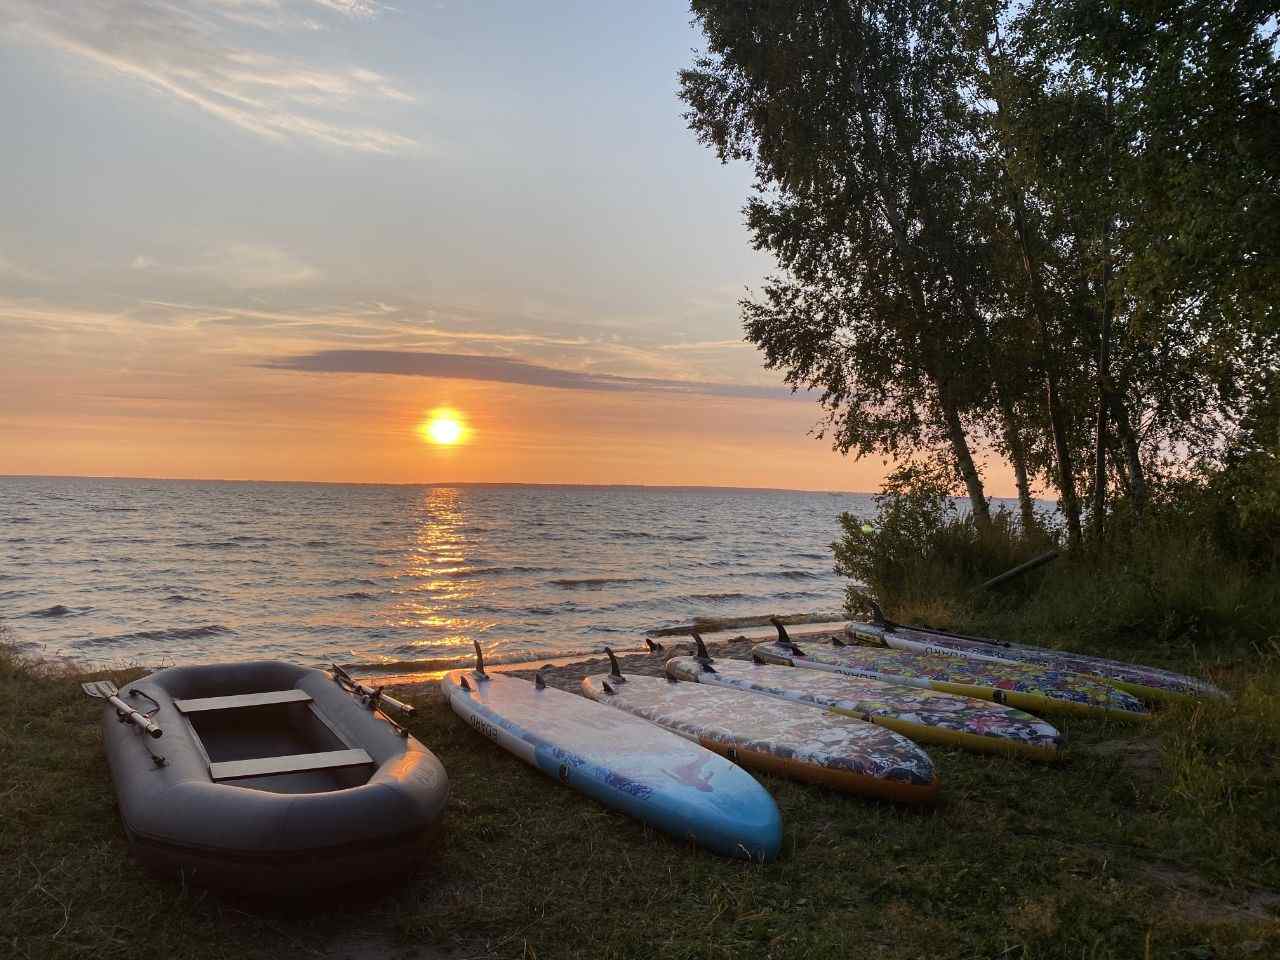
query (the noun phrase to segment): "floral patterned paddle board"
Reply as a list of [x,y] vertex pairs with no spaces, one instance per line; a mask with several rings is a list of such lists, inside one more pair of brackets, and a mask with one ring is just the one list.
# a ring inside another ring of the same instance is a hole
[[732,687],[677,682],[673,679],[614,673],[585,677],[581,685],[586,696],[667,728],[747,767],[866,796],[902,802],[931,802],[938,792],[938,780],[931,760],[917,745],[894,731],[804,703],[767,697]]
[[1039,760],[1058,760],[1065,739],[1054,726],[1030,714],[1005,705],[914,686],[814,670],[733,660],[711,660],[705,657],[676,657],[666,663],[667,674],[678,679],[725,686],[782,699],[818,706],[888,728],[920,743],[956,746],[982,752],[1008,753]]
[[1039,715],[1062,714],[1105,716],[1122,719],[1141,719],[1148,715],[1140,700],[1089,676],[1041,665],[1004,663],[967,658],[957,654],[929,653],[860,645],[875,642],[885,629],[874,624],[849,624],[847,641],[837,636],[808,638],[803,644],[792,642],[783,629],[778,640],[755,646],[752,657],[762,662],[808,668],[926,688],[1000,703]]
[[1033,664],[1044,668],[1075,672],[1098,678],[1111,685],[1146,701],[1167,701],[1183,699],[1224,698],[1228,695],[1215,685],[1199,679],[1162,669],[1080,654],[961,635],[885,622],[883,634],[876,639],[862,632],[863,624],[857,624],[858,632],[849,631],[851,638],[863,642],[879,643],[893,648],[912,652],[953,654],[990,662]]

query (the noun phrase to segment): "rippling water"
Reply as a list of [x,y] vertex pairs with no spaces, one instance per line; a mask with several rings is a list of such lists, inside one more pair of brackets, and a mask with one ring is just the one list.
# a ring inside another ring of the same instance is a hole
[[840,511],[870,516],[875,506],[870,495],[680,488],[489,486],[394,486],[0,477],[0,615],[23,647],[89,664],[188,663],[270,656],[314,664],[334,659],[400,672],[439,669],[468,657],[474,637],[498,660],[522,660],[638,646],[645,630],[702,615],[721,616],[840,609],[845,581],[833,575],[830,549]]

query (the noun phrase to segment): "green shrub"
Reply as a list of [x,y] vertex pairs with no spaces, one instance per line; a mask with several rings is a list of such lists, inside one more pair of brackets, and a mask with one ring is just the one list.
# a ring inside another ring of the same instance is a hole
[[[945,485],[926,469],[908,467],[895,473],[880,494],[875,524],[842,517],[843,536],[834,546],[837,571],[854,579],[847,596],[850,613],[863,612],[864,598],[873,596],[895,620],[962,629],[1015,641],[1052,644],[1154,662],[1236,655],[1280,637],[1280,569],[1271,535],[1270,492],[1246,483],[1272,469],[1264,455],[1248,459],[1248,473],[1238,470],[1162,487],[1139,519],[1124,501],[1114,504],[1103,536],[1092,536],[1074,551],[1065,551],[1057,561],[993,590],[975,590],[982,582],[1040,553],[1056,541],[1052,532],[1022,529],[1010,514],[997,510],[984,528],[957,511]],[[1234,499],[1223,495],[1229,488],[1242,492]]]
[[[950,476],[929,464],[910,463],[899,467],[888,477],[877,500],[877,517],[872,524],[846,513],[841,516],[842,538],[833,545],[837,572],[854,580],[847,593],[848,606],[855,611],[864,606],[867,596],[894,608],[901,617],[905,609],[941,625],[954,620],[968,605],[968,594],[981,583],[1045,551],[1055,543],[1055,534],[1041,527],[1024,530],[1012,513],[1002,508],[992,512],[990,525],[978,525],[970,514],[959,512]],[[1039,578],[1035,573],[1012,584],[1006,591],[1027,591]]]

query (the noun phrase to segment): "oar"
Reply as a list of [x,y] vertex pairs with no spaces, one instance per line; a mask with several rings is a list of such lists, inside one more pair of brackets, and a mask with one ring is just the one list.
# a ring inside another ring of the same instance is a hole
[[116,708],[117,716],[124,722],[131,722],[153,738],[160,738],[164,732],[160,727],[119,698],[117,686],[110,681],[102,680],[100,681],[82,683],[82,690],[88,695],[96,699],[107,700]]
[[383,692],[381,687],[372,689],[358,682],[342,667],[332,663],[333,673],[340,683],[365,700],[367,705],[372,709],[385,705],[393,708],[408,716],[414,715],[416,711],[412,705],[403,702]]

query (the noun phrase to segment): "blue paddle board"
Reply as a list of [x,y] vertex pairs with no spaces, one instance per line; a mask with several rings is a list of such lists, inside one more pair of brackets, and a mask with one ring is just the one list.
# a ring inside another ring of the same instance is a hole
[[781,846],[781,816],[771,794],[748,773],[726,758],[636,716],[554,688],[496,674],[484,674],[482,665],[478,670],[455,670],[444,676],[440,685],[454,712],[475,729],[533,767],[605,805],[628,814],[676,838],[690,840],[718,854],[761,862],[775,858]]

